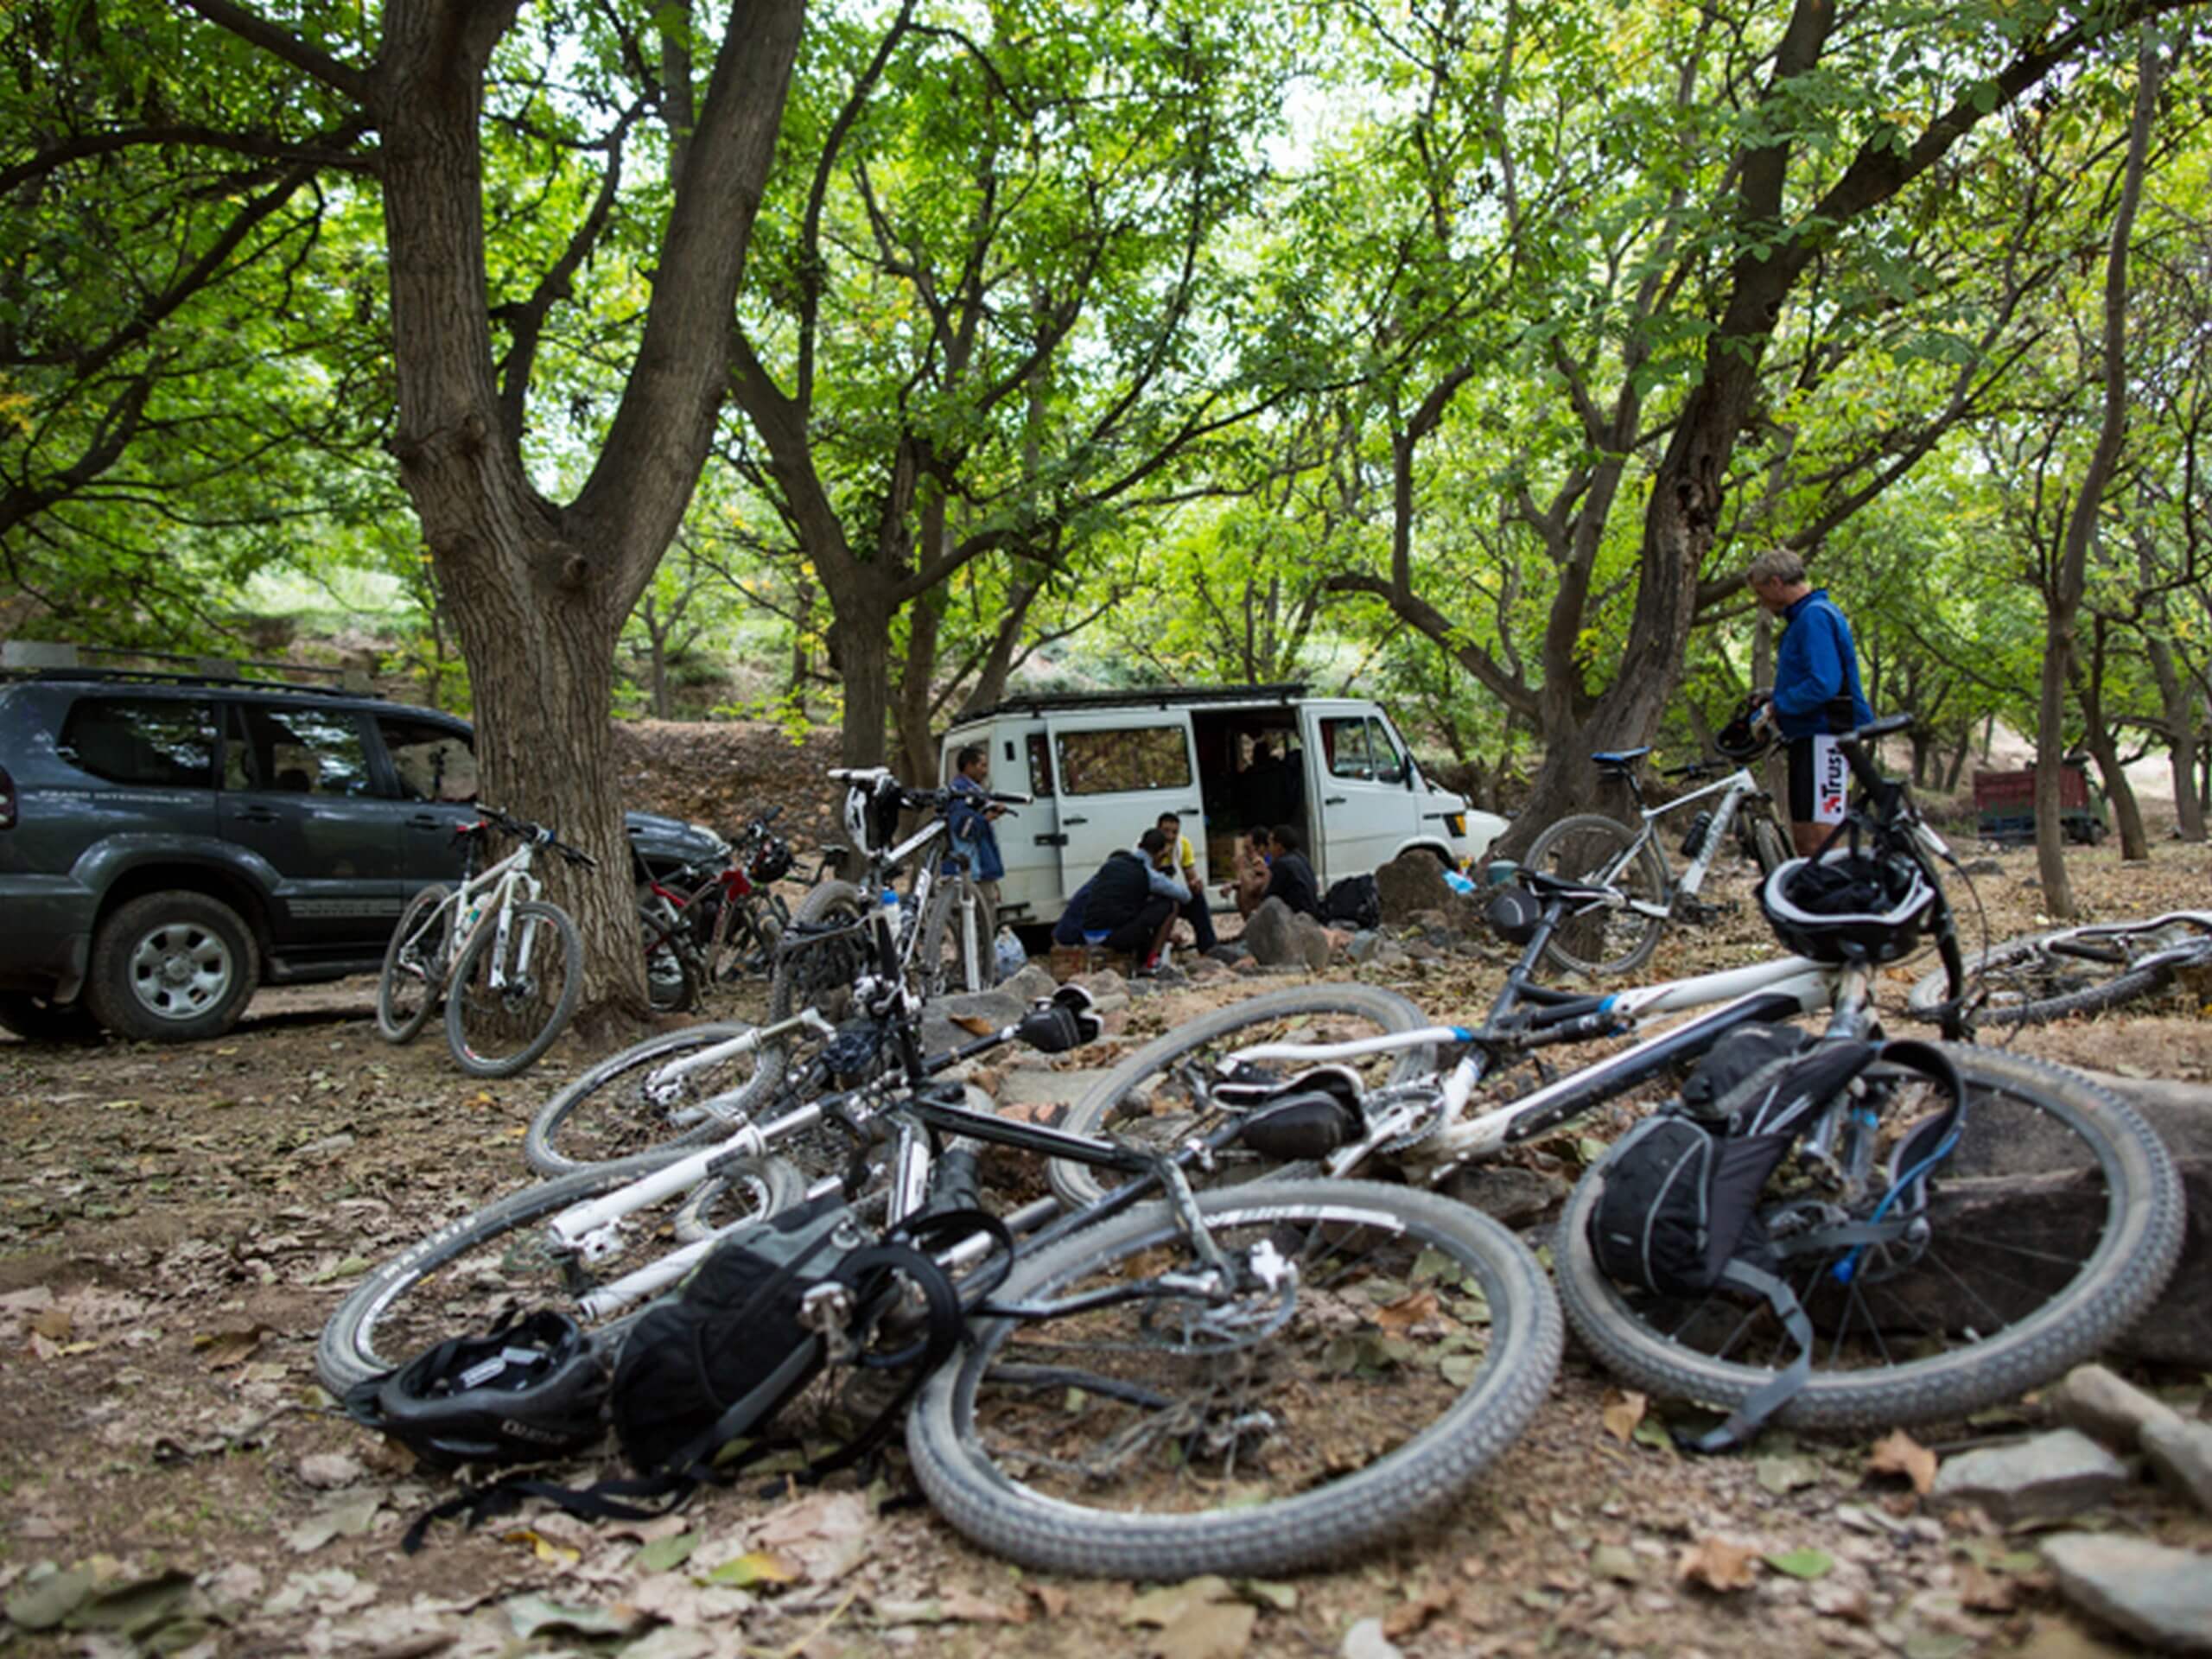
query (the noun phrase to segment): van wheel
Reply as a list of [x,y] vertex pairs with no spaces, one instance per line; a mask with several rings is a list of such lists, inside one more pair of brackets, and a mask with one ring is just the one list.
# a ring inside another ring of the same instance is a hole
[[82,1046],[98,1042],[105,1034],[99,1024],[81,1002],[59,1006],[25,992],[0,993],[0,1027],[29,1041]]
[[231,907],[200,893],[179,890],[144,895],[124,904],[102,925],[95,941],[84,999],[102,1024],[119,1035],[146,1041],[188,1041],[218,1036],[233,1026],[258,982],[259,963],[254,941],[245,922]]

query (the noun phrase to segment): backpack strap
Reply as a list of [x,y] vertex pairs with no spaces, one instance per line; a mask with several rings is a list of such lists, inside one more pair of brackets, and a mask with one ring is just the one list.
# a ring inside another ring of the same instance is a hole
[[1672,1431],[1675,1444],[1684,1450],[1706,1455],[1737,1449],[1750,1441],[1766,1421],[1803,1389],[1810,1380],[1814,1337],[1809,1318],[1790,1287],[1780,1278],[1739,1258],[1729,1261],[1720,1273],[1721,1281],[1764,1297],[1784,1327],[1797,1350],[1790,1363],[1746,1397],[1722,1426],[1698,1437],[1680,1430]]

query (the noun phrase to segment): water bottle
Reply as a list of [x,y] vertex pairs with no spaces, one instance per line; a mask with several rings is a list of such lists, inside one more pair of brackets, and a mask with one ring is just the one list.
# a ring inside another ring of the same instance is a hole
[[1442,873],[1446,885],[1454,892],[1465,896],[1472,896],[1477,891],[1476,885],[1471,880],[1459,871],[1447,868]]
[[1706,846],[1713,816],[1710,810],[1701,810],[1691,821],[1681,844],[1681,851],[1684,856],[1694,860],[1700,856]]
[[887,886],[881,891],[880,900],[881,907],[894,939],[899,937],[901,917],[901,907],[899,895],[894,887]]

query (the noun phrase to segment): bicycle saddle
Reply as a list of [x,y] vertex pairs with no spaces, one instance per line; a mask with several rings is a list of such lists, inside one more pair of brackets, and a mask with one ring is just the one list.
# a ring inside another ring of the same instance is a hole
[[1624,751],[1595,752],[1590,758],[1598,764],[1604,766],[1625,768],[1651,752],[1650,745]]

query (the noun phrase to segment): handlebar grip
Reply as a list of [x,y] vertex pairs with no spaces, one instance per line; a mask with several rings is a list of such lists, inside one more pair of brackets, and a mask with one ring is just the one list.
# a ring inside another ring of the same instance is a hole
[[1864,742],[1906,730],[1913,724],[1916,717],[1909,713],[1880,717],[1857,728],[1847,734],[1845,741]]

